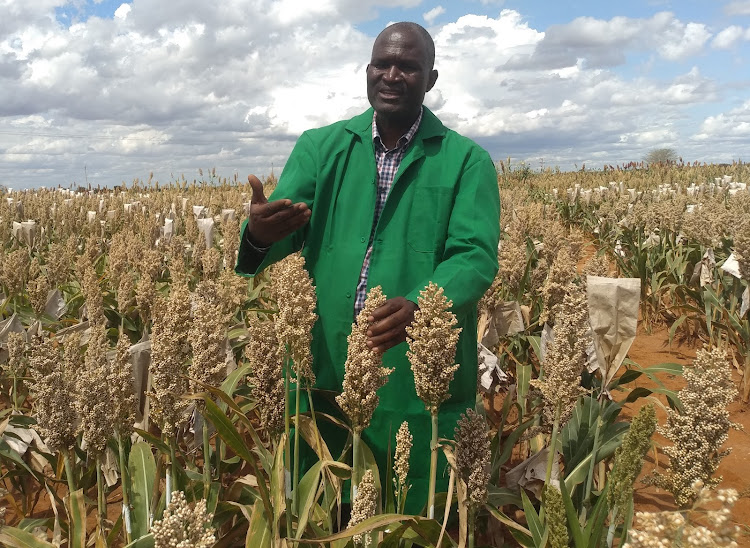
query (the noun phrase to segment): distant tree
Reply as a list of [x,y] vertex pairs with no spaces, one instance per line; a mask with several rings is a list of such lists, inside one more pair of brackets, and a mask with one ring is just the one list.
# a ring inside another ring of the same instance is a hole
[[646,163],[650,165],[653,164],[670,164],[677,161],[677,154],[672,148],[658,148],[650,151],[645,158]]

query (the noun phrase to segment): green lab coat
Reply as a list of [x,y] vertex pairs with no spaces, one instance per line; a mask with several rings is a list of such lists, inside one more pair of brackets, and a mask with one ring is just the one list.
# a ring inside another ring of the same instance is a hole
[[[439,418],[440,437],[452,438],[459,415],[475,405],[477,378],[477,303],[496,275],[500,209],[496,170],[489,154],[473,142],[448,129],[425,107],[422,123],[402,161],[375,231],[367,288],[380,285],[387,297],[403,296],[416,303],[420,292],[431,280],[444,288],[462,329],[455,361],[461,365],[450,386],[451,398],[441,406]],[[341,392],[347,348],[347,336],[351,330],[356,288],[371,232],[376,198],[376,166],[372,136],[373,113],[371,109],[352,119],[302,133],[269,200],[286,199],[307,204],[313,213],[307,226],[272,246],[259,266],[243,235],[236,271],[250,277],[301,247],[317,290],[319,319],[313,331],[312,350],[318,389]],[[403,420],[408,421],[414,440],[410,463],[411,490],[407,499],[409,511],[418,512],[426,501],[429,470],[430,418],[422,401],[416,395],[413,376],[406,354],[406,342],[385,352],[382,365],[395,369],[379,393],[380,402],[369,427],[363,433],[363,439],[373,451],[385,486],[389,442],[393,449],[396,432]],[[437,488],[447,489],[448,474],[441,454]],[[347,434],[325,435],[327,443],[340,451]],[[333,406],[314,396],[315,411],[332,412]]]

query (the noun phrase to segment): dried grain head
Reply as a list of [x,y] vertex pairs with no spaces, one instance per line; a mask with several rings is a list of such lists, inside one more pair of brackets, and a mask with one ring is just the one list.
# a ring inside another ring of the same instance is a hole
[[56,341],[50,340],[40,341],[32,347],[29,366],[34,382],[30,389],[34,403],[33,412],[37,422],[37,429],[45,442],[53,451],[72,449],[76,443],[77,417],[74,406],[70,404],[76,400],[75,379],[81,367],[80,338],[74,335],[66,339],[64,356],[62,360]]
[[295,253],[278,262],[271,269],[271,292],[276,300],[279,310],[276,320],[277,335],[281,352],[288,352],[293,361],[296,376],[306,381],[311,385],[315,383],[315,375],[312,368],[312,356],[311,352],[312,330],[317,318],[315,311],[317,299],[313,283],[305,268],[305,258],[299,253]]
[[731,378],[731,369],[724,352],[717,348],[699,350],[692,367],[685,367],[683,374],[686,384],[678,393],[682,406],[682,411],[668,410],[666,425],[656,430],[673,443],[663,449],[670,459],[669,467],[666,473],[654,475],[653,483],[672,492],[678,505],[684,506],[693,502],[698,494],[693,485],[697,482],[709,488],[718,484],[721,478],[713,476],[718,468],[720,460],[730,452],[722,447],[728,438],[729,429],[737,426],[730,421],[727,407],[738,393]]
[[133,371],[129,349],[131,344],[127,336],[121,332],[115,348],[115,357],[110,366],[108,377],[108,384],[112,406],[110,418],[115,429],[121,437],[128,437],[132,432],[135,419],[135,411],[137,400],[134,391],[134,384]]
[[466,413],[462,414],[455,429],[456,455],[456,466],[459,478],[466,483],[468,497],[471,503],[480,506],[486,503],[488,495],[487,487],[490,477],[490,464],[491,454],[486,422],[483,417],[471,409],[467,409]]
[[540,318],[540,322],[555,323],[557,319],[557,307],[563,300],[570,284],[576,277],[576,265],[567,248],[563,248],[558,253],[550,269],[546,279],[542,286],[541,293],[543,300],[543,308]]
[[587,357],[586,349],[590,341],[586,295],[577,285],[570,283],[565,289],[564,296],[557,310],[553,342],[548,346],[542,366],[543,376],[531,381],[532,386],[540,390],[543,397],[544,415],[547,425],[552,425],[557,404],[561,406],[560,425],[564,424],[568,419],[578,399],[585,391],[581,386],[581,374],[585,366]]
[[191,381],[191,391],[200,392],[205,390],[200,383],[218,387],[226,376],[226,334],[228,318],[221,308],[215,305],[209,295],[197,292],[194,297],[194,304],[193,317],[188,330],[188,337],[192,350],[192,359],[188,371]]
[[215,530],[211,525],[214,516],[207,512],[206,501],[202,500],[189,504],[181,491],[172,492],[171,501],[164,511],[162,519],[154,522],[151,527],[155,548],[211,548],[216,541]]
[[[357,488],[357,494],[352,504],[351,515],[348,528],[351,528],[376,514],[377,508],[378,492],[374,482],[374,478],[372,470],[368,469],[363,476]],[[368,548],[370,539],[364,535],[361,534],[352,536],[356,546],[363,545]]]
[[363,309],[359,312],[350,334],[347,338],[348,346],[342,390],[341,394],[335,397],[337,402],[349,419],[355,432],[360,433],[368,427],[372,416],[379,401],[376,391],[387,383],[388,376],[393,370],[381,366],[382,360],[382,354],[369,348],[367,344],[367,332],[371,325],[368,319],[375,310],[386,302],[386,296],[382,294],[381,286],[376,286],[368,292]]
[[29,251],[25,248],[20,248],[6,254],[2,261],[2,267],[0,271],[0,280],[5,287],[7,291],[8,296],[20,295],[24,290],[30,265]]
[[152,348],[150,370],[152,376],[151,415],[166,435],[174,435],[180,424],[184,421],[189,402],[181,398],[189,389],[187,378],[187,364],[190,354],[190,347],[187,327],[191,320],[190,314],[191,310],[190,293],[186,284],[172,285],[168,301],[157,300],[154,305],[154,319],[152,331]]
[[75,405],[81,419],[80,428],[83,438],[87,444],[88,451],[96,455],[101,454],[106,448],[107,441],[114,436],[114,428],[111,413],[112,405],[109,382],[109,364],[107,358],[108,345],[106,329],[102,323],[91,326],[89,339],[85,354],[84,365],[77,378],[77,397]]
[[245,355],[251,368],[248,380],[253,398],[256,402],[262,425],[269,433],[269,437],[274,438],[284,430],[284,414],[285,398],[282,362],[274,322],[270,320],[265,321],[255,318],[250,321],[249,330],[249,341],[245,349]]
[[393,467],[394,473],[393,481],[396,489],[402,489],[407,488],[407,481],[409,470],[409,464],[411,449],[413,445],[413,438],[409,430],[408,422],[404,421],[399,428],[396,435],[396,442],[394,463]]
[[456,349],[461,329],[456,327],[457,321],[456,316],[449,310],[453,303],[446,298],[441,287],[431,281],[426,288],[419,293],[418,306],[413,323],[406,329],[409,348],[407,354],[414,377],[417,394],[430,412],[435,413],[443,401],[449,397],[449,387],[455,372],[460,367],[455,362]]

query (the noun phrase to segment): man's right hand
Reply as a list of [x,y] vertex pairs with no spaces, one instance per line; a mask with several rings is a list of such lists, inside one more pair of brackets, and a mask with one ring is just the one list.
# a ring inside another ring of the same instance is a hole
[[285,199],[268,202],[264,194],[262,182],[255,175],[248,175],[248,181],[252,189],[252,196],[249,217],[248,227],[251,239],[254,244],[261,247],[266,247],[284,238],[306,224],[311,216],[311,211],[305,203],[292,204],[291,200]]

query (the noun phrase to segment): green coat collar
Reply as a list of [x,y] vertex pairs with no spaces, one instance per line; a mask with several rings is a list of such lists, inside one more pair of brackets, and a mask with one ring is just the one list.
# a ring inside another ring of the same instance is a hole
[[[423,106],[424,111],[422,121],[415,137],[415,141],[423,140],[435,137],[444,137],[447,131],[447,129],[433,113],[425,106]],[[363,113],[349,120],[345,125],[346,130],[361,137],[364,142],[367,138],[371,140],[372,132],[373,109],[372,107]]]

